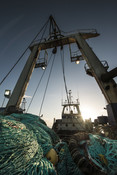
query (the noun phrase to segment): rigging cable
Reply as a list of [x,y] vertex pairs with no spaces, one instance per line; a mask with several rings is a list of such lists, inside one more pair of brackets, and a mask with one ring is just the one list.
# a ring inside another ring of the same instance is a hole
[[47,82],[44,94],[41,105],[39,113],[39,117],[41,114],[41,113],[43,105],[45,98],[45,97],[47,90],[50,78],[52,70],[54,64],[55,58],[55,53],[52,61],[52,64],[50,70]]
[[[43,73],[41,77],[35,90],[31,100],[27,109],[26,113],[27,113],[32,103],[37,91],[39,87],[43,77],[46,71],[46,68],[43,72]],[[49,60],[48,62],[48,66],[49,64],[52,56],[52,52]]]
[[[66,94],[68,103],[69,105],[70,102],[68,94],[68,92],[66,80],[65,74],[64,61],[64,49],[63,51],[63,55],[61,52],[61,57],[62,69],[64,82]],[[82,128],[85,130],[85,128],[82,123],[82,126],[81,123],[78,121],[77,121],[81,127]],[[70,108],[70,105],[69,106]],[[73,122],[73,119],[72,120]]]
[[[60,51],[61,55],[61,59],[62,67],[63,77],[65,88],[67,98],[68,104],[69,102],[68,91],[67,86],[65,74],[64,61],[64,51],[63,49],[61,53]],[[62,53],[63,53],[63,54],[62,55]]]
[[[0,87],[1,85],[12,71],[22,58],[28,49],[33,43],[38,36],[44,28],[45,27],[46,29],[49,21],[49,18],[46,23],[45,23],[41,29],[36,35],[29,45],[22,54],[13,66],[10,70],[2,80],[0,83]],[[43,39],[42,37],[41,40]],[[40,42],[41,42],[41,41],[40,40]],[[40,44],[40,43],[39,42],[39,44]]]

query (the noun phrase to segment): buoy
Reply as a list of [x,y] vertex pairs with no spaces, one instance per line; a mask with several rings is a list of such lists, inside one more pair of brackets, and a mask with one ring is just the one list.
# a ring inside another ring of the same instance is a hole
[[58,161],[58,156],[55,150],[53,148],[51,149],[50,150],[46,155],[46,158],[54,165],[56,165]]

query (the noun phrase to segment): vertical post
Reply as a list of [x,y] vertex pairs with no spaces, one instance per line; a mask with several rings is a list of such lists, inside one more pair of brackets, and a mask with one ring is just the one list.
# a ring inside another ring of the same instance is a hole
[[36,63],[37,58],[38,58],[37,56],[40,50],[40,47],[38,50],[38,45],[34,46],[28,59],[24,67],[18,80],[11,96],[6,107],[8,110],[8,107],[13,106],[16,108],[19,108],[20,104],[25,92],[29,81],[34,68]]
[[[81,34],[80,33],[76,35],[75,34],[75,38],[78,46],[81,52],[89,67],[92,71],[93,75],[97,82],[109,105],[110,104],[117,104],[117,86],[114,80],[112,79],[110,79],[110,80],[106,82],[102,81],[101,76],[107,73],[107,71],[103,65],[97,57],[89,46],[87,42],[83,38]],[[114,117],[114,118],[117,124],[117,118],[116,114],[113,110],[112,108],[113,113]]]

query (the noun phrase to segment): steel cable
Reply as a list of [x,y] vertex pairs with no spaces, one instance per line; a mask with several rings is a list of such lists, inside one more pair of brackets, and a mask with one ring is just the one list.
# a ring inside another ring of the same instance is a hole
[[[62,50],[63,52],[59,52],[61,53],[61,61],[62,67],[63,77],[65,88],[67,98],[68,104],[69,102],[68,91],[67,86],[65,74],[65,69],[64,64],[64,50]],[[63,53],[63,54],[62,55],[62,53]]]
[[[48,28],[47,27],[49,20],[49,18],[46,23],[45,23],[41,29],[36,35],[29,45],[22,54],[13,66],[10,70],[2,80],[0,83],[0,87],[1,85],[9,75],[12,71],[22,58],[28,49],[32,44],[41,32],[44,28],[44,27]],[[41,38],[41,40],[42,40],[42,39]],[[41,41],[40,40],[40,42],[41,42]]]
[[[45,69],[41,77],[35,90],[30,102],[26,112],[27,113],[32,103],[37,91],[39,87],[43,77],[46,71],[46,69]],[[52,57],[52,53],[48,62],[48,66]]]
[[39,117],[40,116],[42,109],[45,98],[45,97],[47,90],[50,78],[52,70],[54,64],[55,58],[55,53],[52,61],[52,64],[50,70],[47,82],[44,94],[41,105],[39,113]]

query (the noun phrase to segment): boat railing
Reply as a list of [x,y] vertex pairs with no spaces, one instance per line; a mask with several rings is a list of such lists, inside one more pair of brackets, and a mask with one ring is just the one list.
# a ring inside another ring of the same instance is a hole
[[62,106],[68,106],[66,105],[70,106],[75,105],[80,105],[80,103],[76,101],[69,103],[67,102],[69,101],[64,101],[66,102],[62,102]]

